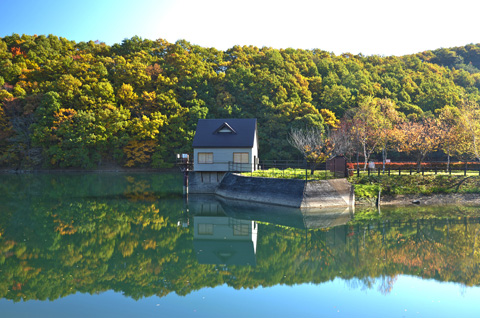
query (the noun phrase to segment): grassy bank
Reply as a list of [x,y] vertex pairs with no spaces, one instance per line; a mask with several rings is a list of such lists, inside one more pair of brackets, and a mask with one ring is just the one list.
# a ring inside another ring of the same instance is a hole
[[462,194],[475,193],[480,193],[480,178],[477,174],[476,176],[424,175],[386,176],[388,175],[372,176],[360,175],[359,177],[355,176],[349,178],[350,182],[355,185],[355,194],[357,198],[373,198],[377,197],[380,189],[382,195],[399,195],[420,194],[424,195],[458,193]]
[[[463,194],[480,193],[480,177],[476,171],[475,173],[465,175],[461,174],[443,175],[428,174],[398,175],[374,175],[360,174],[360,176],[355,175],[347,179],[355,186],[355,192],[356,198],[376,198],[381,190],[382,196],[411,195],[454,194],[452,193]],[[293,169],[292,168],[283,170],[277,169],[261,170],[241,174],[247,176],[275,178],[296,179],[305,179],[305,169]],[[335,178],[331,172],[316,171],[312,176],[308,170],[308,180],[322,180]]]
[[272,178],[295,179],[305,179],[307,173],[307,180],[323,180],[330,179],[334,178],[334,174],[329,171],[324,171],[316,170],[313,174],[308,170],[296,168],[292,168],[282,169],[273,168],[266,170],[260,170],[249,172],[241,173],[245,176],[261,177]]

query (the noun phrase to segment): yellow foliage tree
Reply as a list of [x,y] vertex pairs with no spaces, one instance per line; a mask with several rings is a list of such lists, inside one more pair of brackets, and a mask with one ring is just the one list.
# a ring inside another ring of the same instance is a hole
[[150,163],[152,155],[155,149],[157,142],[154,140],[139,141],[137,140],[131,140],[123,149],[127,159],[125,165],[127,167],[132,167],[138,165],[144,165]]
[[338,128],[339,126],[340,121],[336,118],[335,113],[327,109],[320,109],[320,113],[323,119],[325,124],[334,129]]

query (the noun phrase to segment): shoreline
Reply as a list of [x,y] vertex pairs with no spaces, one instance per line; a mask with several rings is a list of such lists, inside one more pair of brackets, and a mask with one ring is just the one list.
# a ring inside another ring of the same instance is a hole
[[[430,194],[417,194],[381,195],[379,206],[422,206],[445,205],[453,205],[458,204],[465,205],[480,206],[480,193],[434,193]],[[90,169],[69,168],[59,169],[43,169],[17,170],[10,168],[0,168],[0,174],[35,174],[50,173],[54,174],[69,173],[158,173],[181,173],[178,167],[168,168],[136,168],[114,167],[109,167]],[[354,205],[360,207],[377,205],[377,197],[355,197],[354,201]]]
[[[480,193],[438,193],[436,194],[431,194],[427,195],[419,194],[397,195],[386,195],[380,197],[380,206],[422,206],[445,205],[453,205],[457,204],[466,205],[480,205]],[[360,206],[376,205],[377,198],[358,198],[354,204]]]
[[18,174],[41,173],[104,173],[124,173],[133,172],[131,173],[140,172],[156,172],[160,173],[171,172],[177,172],[181,173],[178,167],[168,168],[134,168],[112,167],[105,167],[107,168],[85,169],[76,168],[52,169],[45,169],[17,170],[9,168],[0,168],[0,174]]

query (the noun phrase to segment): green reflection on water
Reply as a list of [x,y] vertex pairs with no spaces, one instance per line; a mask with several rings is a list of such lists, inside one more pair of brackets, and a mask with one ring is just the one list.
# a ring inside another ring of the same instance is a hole
[[442,281],[454,281],[470,286],[479,284],[478,239],[480,215],[475,207],[383,209],[381,215],[374,209],[358,210],[352,219],[348,211],[308,212],[283,208],[222,201],[206,196],[190,196],[187,202],[182,196],[182,176],[178,174],[30,174],[26,175],[1,175],[0,187],[0,297],[13,300],[54,299],[79,292],[92,294],[113,289],[135,299],[153,295],[164,296],[173,292],[183,296],[201,288],[226,284],[237,289],[308,283],[319,284],[339,277],[368,288],[380,284],[381,291],[386,294],[391,290],[397,275],[405,274]]

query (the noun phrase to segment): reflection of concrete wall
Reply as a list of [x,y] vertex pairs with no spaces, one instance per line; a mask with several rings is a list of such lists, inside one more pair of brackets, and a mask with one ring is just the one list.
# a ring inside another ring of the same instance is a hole
[[205,216],[229,217],[233,220],[238,219],[252,221],[259,221],[302,229],[312,229],[332,227],[345,224],[350,220],[353,214],[349,207],[317,208],[310,208],[304,209],[287,207],[283,206],[249,202],[245,201],[225,199],[214,195],[203,195],[198,194],[189,196],[189,213],[195,217]]
[[309,208],[305,209],[249,202],[219,198],[219,199],[226,214],[233,217],[243,219],[248,219],[302,229],[313,229],[333,227],[346,224],[351,220],[353,213],[350,207],[316,208]]

